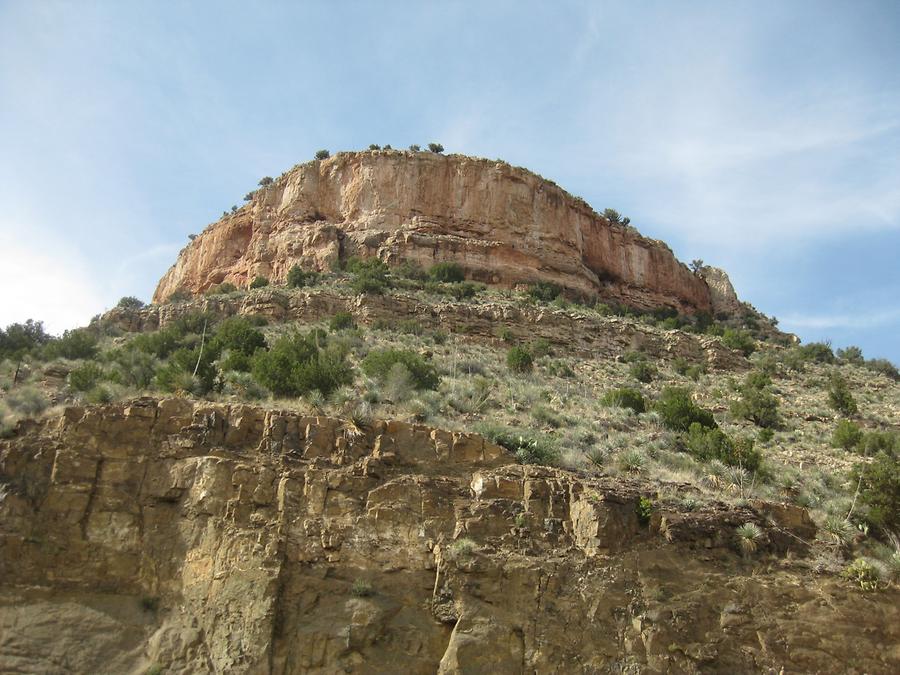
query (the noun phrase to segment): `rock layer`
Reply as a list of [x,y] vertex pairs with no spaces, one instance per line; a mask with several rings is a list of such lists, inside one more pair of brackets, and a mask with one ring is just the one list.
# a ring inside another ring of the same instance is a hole
[[469,277],[488,283],[509,286],[541,280],[556,282],[571,291],[644,308],[671,306],[687,312],[712,309],[710,287],[678,260],[664,243],[643,237],[632,228],[607,221],[583,201],[531,172],[498,161],[417,152],[371,151],[338,154],[326,160],[299,165],[268,186],[258,190],[249,204],[211,225],[180,253],[177,261],[159,282],[153,299],[159,303],[178,290],[196,294],[224,281],[243,286],[258,275],[282,282],[293,265],[326,270],[337,260],[351,255],[376,256],[391,264],[409,260],[427,267],[442,260],[461,263]]
[[[895,589],[868,596],[828,576],[815,576],[796,560],[816,531],[802,509],[785,505],[733,507],[712,503],[684,513],[672,503],[657,502],[649,524],[641,523],[635,505],[651,488],[640,481],[581,476],[556,469],[515,465],[507,452],[477,436],[394,422],[375,422],[363,429],[342,420],[248,407],[141,398],[128,404],[67,409],[60,419],[22,424],[11,438],[0,441],[0,672],[189,673],[408,673],[805,672],[896,672],[900,666],[900,597]],[[762,529],[755,555],[743,558],[737,551],[734,528],[751,521]]]

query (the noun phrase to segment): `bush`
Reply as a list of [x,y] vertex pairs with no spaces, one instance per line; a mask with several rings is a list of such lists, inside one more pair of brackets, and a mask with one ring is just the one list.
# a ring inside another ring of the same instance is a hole
[[418,144],[413,144],[409,145],[409,150],[413,152],[418,152],[422,149],[421,148]]
[[280,338],[269,351],[257,351],[252,360],[252,370],[255,380],[278,396],[298,396],[308,394],[317,389],[324,397],[341,386],[351,384],[353,379],[352,367],[347,363],[345,354],[337,349],[328,346],[321,330],[304,334],[297,334]]
[[351,287],[357,294],[382,294],[390,285],[388,278],[388,266],[377,258],[362,260],[354,257],[346,261],[344,269],[353,275]]
[[448,293],[457,300],[461,301],[475,297],[477,294],[485,290],[485,285],[467,281],[459,283],[452,283],[448,288]]
[[884,532],[897,532],[900,527],[900,459],[895,455],[881,450],[868,466],[859,465],[854,469],[853,476],[854,481],[859,481],[860,489],[860,500],[868,509],[867,520]]
[[222,295],[237,292],[239,289],[233,283],[227,282],[223,282],[223,283],[211,286],[206,292],[206,295],[212,296],[217,295]]
[[4,399],[11,410],[21,415],[28,417],[33,417],[44,411],[50,404],[49,400],[36,388],[28,386],[21,386],[10,391]]
[[646,402],[643,396],[639,391],[629,388],[621,388],[608,391],[600,400],[601,404],[605,406],[627,408],[638,414],[642,413],[646,411]]
[[128,310],[136,310],[145,307],[145,303],[136,297],[130,296],[125,296],[120,299],[115,307]]
[[561,287],[555,283],[543,281],[539,281],[528,286],[527,294],[532,298],[541,302],[551,302],[561,295],[562,291]]
[[506,361],[510,372],[522,374],[531,372],[533,368],[533,358],[531,354],[525,347],[515,346],[508,349]]
[[68,376],[68,384],[73,390],[81,392],[86,392],[94,388],[100,381],[104,375],[102,368],[97,364],[91,361],[89,361],[72,370]]
[[518,462],[522,464],[555,465],[559,462],[560,453],[553,443],[546,436],[533,434],[525,430],[489,424],[481,424],[476,426],[476,430],[490,441],[508,450],[514,454]]
[[829,406],[843,415],[850,416],[857,413],[858,407],[846,381],[840,373],[835,372],[830,376],[827,390]]
[[410,350],[387,349],[370,351],[361,363],[362,370],[367,375],[384,383],[395,364],[402,364],[409,372],[414,386],[418,389],[437,389],[439,382],[439,377],[433,365],[418,354]]
[[143,333],[134,337],[130,343],[130,347],[139,351],[156,356],[157,358],[164,359],[181,346],[181,341],[183,334],[173,326],[169,326],[152,333]]
[[185,302],[190,300],[192,296],[188,291],[181,289],[175,291],[169,295],[165,302],[169,304],[176,304]]
[[840,420],[837,424],[832,437],[832,447],[841,448],[848,451],[856,448],[863,441],[863,434],[858,425],[851,421],[847,420]]
[[94,333],[87,329],[66,330],[61,337],[52,340],[45,346],[45,353],[48,358],[89,359],[95,357],[98,351],[98,340]]
[[225,358],[221,360],[220,366],[223,371],[235,371],[246,372],[250,370],[251,364],[250,360],[257,350],[265,349],[266,343],[264,335],[245,317],[235,316],[224,320],[217,326],[215,334],[209,345],[210,358],[218,359],[225,353]]
[[776,428],[780,422],[777,398],[771,393],[771,381],[768,375],[761,371],[753,371],[747,375],[745,382],[740,388],[741,399],[732,404],[732,411],[736,416],[746,419],[763,428]]
[[658,372],[656,366],[645,361],[635,361],[629,368],[629,372],[637,381],[644,383],[649,383],[657,376]]
[[315,160],[324,160],[330,158],[330,152],[326,149],[320,149],[315,154]]
[[458,283],[465,280],[465,276],[463,268],[458,264],[454,262],[443,262],[433,265],[428,271],[429,278],[435,281],[447,283]]
[[885,452],[891,455],[900,455],[900,432],[888,430],[883,431],[873,431],[864,434],[859,445],[858,450],[866,456],[873,456],[881,452]]
[[679,387],[667,387],[663,391],[659,400],[654,407],[660,415],[664,425],[671,430],[685,432],[695,423],[707,428],[718,428],[712,413],[694,404],[687,390]]
[[843,363],[858,365],[863,365],[865,361],[862,350],[857,346],[849,346],[846,348],[837,350],[836,355],[838,360]]
[[269,285],[269,281],[266,277],[259,275],[254,278],[251,282],[249,286],[250,289],[255,289],[267,287]]
[[413,281],[424,281],[428,279],[429,275],[419,264],[411,261],[405,260],[398,266],[395,269],[396,274],[403,278]]
[[865,366],[872,371],[880,373],[895,381],[900,380],[900,372],[892,362],[886,359],[870,359],[865,362]]
[[16,323],[8,325],[5,330],[0,330],[0,361],[7,359],[17,360],[26,354],[48,343],[53,338],[43,330],[43,322],[29,319],[24,323]]
[[213,389],[217,372],[213,363],[214,359],[210,349],[204,349],[201,354],[200,346],[190,348],[180,348],[175,350],[164,365],[156,371],[156,383],[163,390],[173,392],[183,391],[198,395],[204,395]]
[[110,359],[115,364],[115,368],[109,378],[123,385],[144,389],[150,386],[156,374],[157,361],[153,354],[141,351],[130,346],[110,353]]
[[314,285],[318,280],[319,274],[314,271],[305,271],[300,266],[296,265],[291,267],[287,275],[286,284],[289,288],[299,288]]
[[428,144],[428,148],[430,152],[437,153],[442,153],[444,150],[444,146],[439,143],[432,142]]
[[337,331],[355,327],[355,323],[353,315],[348,312],[339,312],[330,318],[329,325],[330,330]]
[[717,460],[733,466],[740,466],[750,471],[757,471],[761,462],[760,453],[753,448],[753,440],[748,438],[733,440],[718,428],[709,428],[695,422],[690,425],[687,433],[680,440],[687,452],[699,460],[706,462]]
[[258,183],[259,186],[266,187],[270,186],[274,183],[274,179],[272,177],[266,176],[261,179]]
[[835,357],[830,345],[826,343],[815,342],[798,347],[797,350],[803,360],[808,361],[825,364],[833,364],[835,361]]
[[749,356],[755,351],[756,347],[755,342],[752,336],[749,332],[742,330],[738,330],[726,328],[722,336],[722,342],[728,347],[742,352],[744,356]]

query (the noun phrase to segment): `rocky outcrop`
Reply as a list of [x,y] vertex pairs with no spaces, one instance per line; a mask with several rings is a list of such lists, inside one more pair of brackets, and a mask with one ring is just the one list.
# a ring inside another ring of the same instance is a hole
[[406,260],[427,267],[442,260],[460,263],[470,278],[507,287],[539,280],[554,281],[572,292],[645,308],[668,306],[687,312],[712,309],[710,291],[705,282],[682,265],[664,243],[643,237],[632,228],[609,221],[553,183],[530,172],[499,161],[418,152],[372,151],[340,153],[328,159],[296,166],[267,187],[258,190],[249,204],[208,227],[180,253],[176,263],[159,282],[153,300],[161,303],[177,290],[197,294],[222,281],[245,287],[258,274],[280,283],[293,265],[326,270],[337,260],[351,255],[376,256],[391,264]]
[[340,312],[350,312],[358,325],[394,325],[403,320],[415,321],[424,331],[445,331],[473,341],[499,345],[499,326],[517,340],[526,343],[541,339],[574,355],[593,358],[618,358],[628,350],[639,350],[651,357],[669,359],[681,357],[714,369],[744,370],[749,362],[740,352],[725,346],[719,338],[676,330],[663,331],[634,319],[544,306],[535,306],[508,301],[477,302],[449,301],[424,302],[413,294],[399,293],[374,296],[354,296],[329,287],[299,290],[264,288],[245,293],[204,297],[185,302],[149,306],[139,310],[115,308],[100,318],[103,324],[132,332],[157,330],[186,315],[201,312],[220,318],[237,315],[260,316],[277,323],[298,322],[305,324],[326,320]]
[[[868,596],[828,576],[814,576],[799,559],[815,530],[803,511],[787,505],[726,506],[715,502],[684,512],[675,500],[658,499],[647,483],[514,464],[507,452],[478,436],[394,422],[357,423],[246,406],[142,398],[126,404],[67,409],[59,419],[21,424],[12,437],[0,441],[0,672],[181,673],[354,673],[849,672],[892,673],[900,668],[900,597],[895,589]],[[751,521],[763,529],[756,554],[738,554],[734,528]],[[654,497],[651,522],[641,523],[636,506],[641,496]]]

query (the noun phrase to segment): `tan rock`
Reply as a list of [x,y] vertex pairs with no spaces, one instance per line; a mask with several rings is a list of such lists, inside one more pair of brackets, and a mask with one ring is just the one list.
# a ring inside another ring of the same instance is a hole
[[633,228],[612,223],[554,184],[528,171],[500,162],[455,155],[395,152],[343,152],[326,160],[297,165],[268,187],[258,190],[252,202],[208,227],[185,248],[157,286],[153,301],[162,302],[178,289],[195,294],[226,281],[244,287],[259,274],[280,283],[294,264],[326,271],[338,259],[353,255],[376,256],[391,264],[406,260],[428,267],[437,262],[454,261],[462,265],[471,279],[510,287],[539,280],[553,281],[574,292],[647,308],[671,306],[688,312],[711,309],[711,294],[707,284],[676,259],[666,244],[640,236]]

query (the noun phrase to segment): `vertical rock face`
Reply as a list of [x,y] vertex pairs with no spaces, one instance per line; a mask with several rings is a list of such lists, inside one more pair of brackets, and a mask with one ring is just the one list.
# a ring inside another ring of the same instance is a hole
[[158,285],[153,300],[162,301],[177,290],[199,293],[222,281],[244,286],[258,274],[282,282],[294,264],[323,269],[347,255],[377,256],[391,264],[406,260],[428,267],[436,262],[453,261],[461,264],[472,279],[507,286],[539,280],[555,281],[569,290],[646,308],[669,306],[688,312],[711,309],[710,287],[678,261],[666,244],[640,236],[634,229],[607,221],[582,201],[535,174],[498,161],[424,153],[379,151],[338,154],[331,158],[297,166],[268,186],[257,191],[249,205],[213,224],[187,246]]
[[[371,673],[448,674],[544,673],[847,672],[896,673],[900,667],[900,597],[894,588],[867,596],[784,556],[802,554],[816,529],[799,507],[761,503],[731,508],[717,502],[687,511],[659,502],[647,524],[638,518],[637,500],[656,488],[636,480],[587,477],[556,469],[513,464],[510,454],[477,435],[383,420],[362,429],[336,419],[251,407],[144,398],[123,404],[67,409],[60,419],[28,423],[0,442],[0,673]],[[756,560],[738,554],[733,530],[748,521],[761,527]]]

